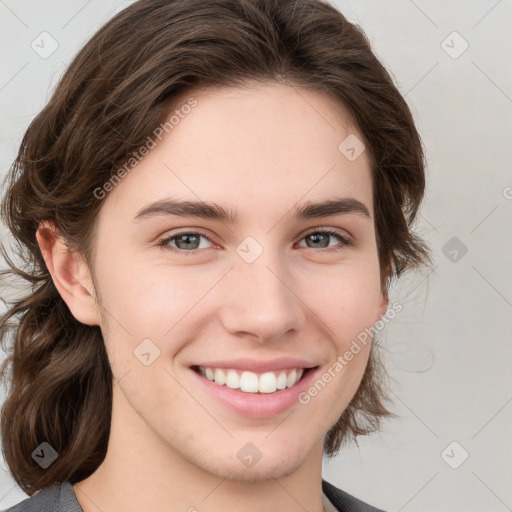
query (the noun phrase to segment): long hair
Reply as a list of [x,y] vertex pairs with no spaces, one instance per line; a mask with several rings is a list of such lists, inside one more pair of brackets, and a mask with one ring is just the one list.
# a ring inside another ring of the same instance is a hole
[[[30,285],[30,291],[13,301],[0,319],[0,335],[7,357],[0,370],[0,378],[10,386],[1,413],[1,433],[5,460],[16,482],[27,495],[65,480],[75,483],[93,474],[106,455],[110,430],[113,378],[100,327],[78,323],[56,289],[35,238],[39,222],[51,219],[71,249],[81,253],[91,267],[97,215],[103,203],[95,194],[149,137],[190,88],[213,86],[241,86],[250,82],[287,84],[327,94],[344,107],[362,135],[371,163],[375,226],[382,283],[388,288],[392,279],[430,262],[429,247],[411,230],[425,190],[424,153],[410,109],[383,65],[377,59],[363,30],[346,19],[335,7],[322,0],[139,0],[121,11],[97,31],[70,63],[48,102],[25,131],[18,153],[5,180],[6,191],[1,207],[1,217],[13,236],[19,263],[13,262],[2,246],[2,253],[10,268],[0,273],[3,279],[10,275]],[[385,405],[384,369],[373,349],[358,391],[325,439],[324,452],[332,457],[346,440],[377,430],[380,419],[390,414]],[[58,458],[44,470],[31,455],[44,440],[56,450]]]

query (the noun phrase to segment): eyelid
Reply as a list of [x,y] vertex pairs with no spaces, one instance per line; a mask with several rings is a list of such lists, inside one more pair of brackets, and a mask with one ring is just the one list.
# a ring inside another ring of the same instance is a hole
[[313,228],[307,231],[303,234],[301,235],[301,239],[302,238],[309,235],[310,234],[320,232],[330,233],[334,233],[344,238],[348,241],[353,241],[353,237],[345,230],[341,230],[340,228],[320,227],[316,227],[318,228]]
[[[177,228],[178,230],[174,232],[170,232],[166,234],[162,237],[157,240],[156,245],[166,249],[170,246],[165,245],[176,237],[186,235],[188,234],[193,235],[200,235],[209,241],[211,244],[216,245],[212,238],[208,235],[200,228]],[[185,251],[171,247],[169,249],[182,253],[186,253],[193,254],[204,250],[206,249],[197,249],[189,251]]]
[[343,250],[346,246],[353,246],[355,242],[352,236],[338,228],[319,227],[321,228],[314,228],[308,231],[301,235],[300,241],[311,234],[322,233],[328,234],[332,236],[339,237],[340,241],[340,244],[329,249],[320,249],[310,248],[311,250],[316,251],[329,253],[336,252]]

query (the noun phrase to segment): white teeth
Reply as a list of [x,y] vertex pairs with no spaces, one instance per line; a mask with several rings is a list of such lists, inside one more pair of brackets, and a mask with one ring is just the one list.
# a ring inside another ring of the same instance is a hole
[[285,372],[281,372],[278,376],[276,386],[277,384],[277,389],[279,389],[281,390],[286,388],[287,384],[287,379],[286,374]]
[[243,392],[252,393],[271,393],[294,386],[301,379],[304,369],[302,368],[294,369],[288,372],[283,370],[278,373],[268,372],[262,374],[258,374],[248,371],[243,371],[240,376],[239,372],[233,369],[224,370],[216,367],[216,369],[199,367],[199,373],[219,385],[225,385],[232,389],[239,389]]
[[296,382],[296,379],[297,373],[295,369],[291,371],[287,378],[287,386],[290,387]]
[[245,392],[258,393],[258,376],[252,372],[244,371],[241,376],[240,381],[240,389]]
[[[224,385],[226,382],[226,376],[222,369],[216,369],[214,372],[214,379],[213,379],[216,383],[220,385]],[[207,374],[205,375],[209,378]]]
[[228,370],[225,384],[226,384],[227,387],[234,389],[240,388],[240,378],[236,372],[236,371],[232,370]]
[[[276,391],[277,387],[277,379],[274,373],[270,372],[262,374],[259,380],[258,391],[262,393],[271,393]],[[281,373],[286,376],[285,372]]]

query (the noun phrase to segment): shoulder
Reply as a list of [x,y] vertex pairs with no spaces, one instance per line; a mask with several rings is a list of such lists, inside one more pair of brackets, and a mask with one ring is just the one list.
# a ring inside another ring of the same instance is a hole
[[322,479],[322,489],[324,493],[335,507],[341,512],[384,512],[384,511],[366,503],[353,496]]
[[[70,482],[63,482],[62,484],[58,484],[40,491],[3,512],[40,512],[43,510],[46,512],[83,512],[77,500]],[[338,488],[326,481],[322,479],[322,487],[323,491],[331,503],[341,512],[385,512],[380,509],[374,507],[366,503]]]
[[41,490],[32,496],[27,498],[19,503],[8,509],[0,512],[83,512],[77,500],[70,482],[67,481]]

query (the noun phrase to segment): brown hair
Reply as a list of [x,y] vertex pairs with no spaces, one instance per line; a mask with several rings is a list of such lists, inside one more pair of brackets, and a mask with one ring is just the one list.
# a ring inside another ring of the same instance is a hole
[[[29,125],[6,181],[8,188],[2,204],[2,218],[14,236],[22,263],[18,267],[1,248],[10,269],[0,274],[20,277],[31,285],[30,293],[16,300],[0,319],[0,335],[3,341],[12,330],[13,343],[7,350],[0,377],[7,380],[7,365],[13,365],[8,394],[1,413],[1,430],[5,460],[16,482],[28,494],[66,480],[76,484],[93,473],[105,458],[110,430],[113,379],[100,327],[82,324],[75,319],[55,287],[35,238],[40,221],[52,220],[70,248],[82,254],[92,270],[92,255],[97,215],[102,205],[93,192],[103,186],[163,121],[178,98],[193,87],[242,86],[252,80],[261,83],[272,81],[325,92],[346,108],[363,136],[372,164],[375,224],[382,281],[388,290],[392,279],[430,262],[429,248],[411,229],[424,194],[425,182],[422,144],[409,108],[386,70],[372,52],[369,41],[360,27],[352,24],[329,3],[319,0],[141,0],[130,5],[105,24],[74,58],[45,106]],[[358,392],[326,437],[323,451],[332,457],[345,440],[377,430],[381,418],[390,414],[384,405],[383,369],[373,349]],[[44,470],[30,456],[44,440],[58,452],[58,458]]]

